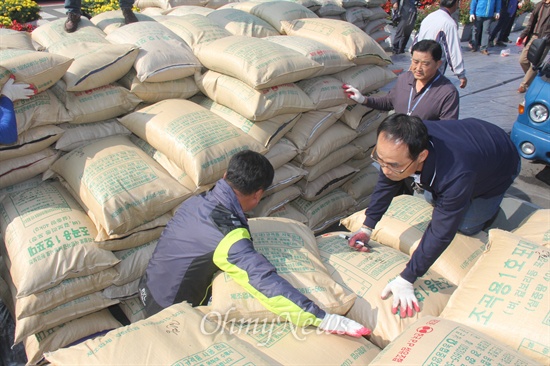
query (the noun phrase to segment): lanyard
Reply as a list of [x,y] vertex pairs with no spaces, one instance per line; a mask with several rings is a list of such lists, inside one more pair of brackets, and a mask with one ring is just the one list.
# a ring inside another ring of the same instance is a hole
[[441,75],[440,73],[428,86],[424,92],[416,102],[412,108],[411,110],[411,103],[413,94],[413,90],[414,86],[411,86],[411,88],[408,102],[407,115],[411,115],[414,110],[422,99],[428,92],[432,85],[438,80]]

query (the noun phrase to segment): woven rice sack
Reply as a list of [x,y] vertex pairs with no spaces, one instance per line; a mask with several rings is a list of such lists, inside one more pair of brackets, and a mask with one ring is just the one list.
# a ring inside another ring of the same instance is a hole
[[87,143],[95,140],[115,135],[130,135],[131,133],[127,128],[122,125],[115,119],[110,119],[105,121],[82,124],[75,124],[65,123],[58,126],[64,131],[64,132],[54,145],[56,149],[64,151],[70,151]]
[[405,328],[420,318],[427,316],[438,316],[444,308],[456,287],[434,272],[429,271],[415,282],[415,295],[420,303],[421,311],[412,317],[401,318],[399,314],[392,314],[392,304],[393,298],[382,300],[380,295],[385,286],[403,270],[408,260],[408,256],[394,249],[379,244],[373,241],[369,243],[374,249],[368,253],[355,251],[349,248],[347,240],[338,236],[343,232],[333,232],[316,237],[322,259],[332,277],[339,283],[357,294],[358,298],[347,316],[369,328],[373,331],[370,337],[371,342],[382,348],[386,346],[402,333]]
[[353,24],[358,27],[362,29],[368,22],[370,18],[373,14],[373,11],[363,6],[355,6],[351,7],[346,7],[344,16],[343,20]]
[[273,26],[280,34],[284,34],[282,23],[282,21],[291,21],[296,19],[311,18],[318,18],[318,16],[312,11],[306,7],[300,4],[292,2],[286,2],[276,1],[274,2],[261,2],[250,8],[249,12],[254,15],[264,20]]
[[346,162],[350,159],[357,153],[358,149],[355,145],[346,145],[332,152],[318,163],[313,166],[307,168],[307,173],[306,180],[309,182],[316,180],[317,178],[331,170],[340,166]]
[[329,128],[336,123],[346,108],[345,104],[340,106],[328,108],[323,110],[314,110],[303,113],[300,119],[292,129],[285,136],[289,140],[300,150],[304,150],[310,147],[317,139],[321,135]]
[[0,66],[6,68],[14,75],[17,82],[27,83],[34,85],[39,93],[50,87],[63,77],[66,72],[73,62],[71,58],[66,57],[47,52],[41,52],[32,50],[10,49],[0,49]]
[[192,194],[175,181],[162,167],[135,145],[125,136],[112,136],[74,150],[63,156],[52,165],[51,170],[59,175],[92,213],[95,220],[107,234],[114,234],[123,235],[139,226],[147,223],[171,210]]
[[340,1],[336,0],[319,0],[321,7],[317,10],[315,12],[318,16],[322,18],[335,19],[342,20],[345,15],[345,8],[342,6]]
[[263,39],[243,36],[227,36],[202,45],[195,49],[195,54],[203,66],[209,69],[238,79],[255,89],[263,89],[294,82],[310,77],[323,67],[321,65],[293,50]]
[[330,170],[322,174],[314,180],[311,181],[303,180],[295,184],[302,190],[302,198],[309,201],[315,201],[328,194],[344,184],[356,174],[357,170],[345,164],[341,164],[341,165]]
[[[202,314],[185,303],[180,303],[172,306],[148,318],[114,330],[101,337],[86,341],[81,344],[51,352],[45,354],[46,359],[53,364],[61,366],[78,364],[95,365],[131,364],[135,365],[154,364],[170,365],[174,364],[199,363],[205,364],[210,361],[215,363],[230,364],[237,366],[260,364],[277,364],[244,342],[219,331],[219,326],[203,318]],[[145,339],[147,343],[147,347],[142,346]]]
[[180,37],[163,25],[155,21],[140,21],[120,28],[110,33],[106,38],[109,42],[116,44],[124,44],[131,43],[139,47],[139,51],[134,63],[134,68],[137,73],[137,78],[142,82],[164,82],[184,78],[192,75],[201,68],[201,64],[194,55],[190,47]]
[[375,32],[369,34],[371,37],[372,38],[379,43],[381,43],[383,42],[391,36],[391,33],[385,30],[379,30]]
[[123,312],[130,322],[130,323],[134,323],[138,321],[146,318],[145,308],[143,304],[137,296],[126,299],[121,300],[119,306]]
[[19,183],[14,184],[7,187],[0,188],[0,203],[8,194],[18,192],[32,188],[36,187],[41,184],[42,184],[43,180],[41,176],[37,176],[30,178]]
[[62,44],[66,42],[73,44],[84,42],[104,44],[109,44],[105,39],[105,33],[99,28],[94,25],[91,21],[84,17],[82,17],[79,23],[77,31],[70,34],[67,33],[64,28],[64,23],[66,19],[59,19],[55,20],[36,28],[31,34],[32,40],[47,49],[56,44]]
[[[381,123],[390,113],[386,111],[374,110],[364,115],[359,125],[355,130],[361,135],[372,134],[371,136],[376,135],[378,127]],[[372,145],[364,145],[367,146],[374,146]]]
[[64,104],[71,118],[71,123],[86,123],[103,121],[107,119],[114,118],[134,110],[134,108],[142,101],[127,89],[115,83],[80,92],[71,92],[67,91],[65,83],[61,80],[52,87],[52,90],[60,101]]
[[[377,20],[372,20],[368,22],[369,23],[364,26],[366,27],[361,27],[365,33],[369,34],[370,35],[374,33],[382,30],[389,24],[390,24],[388,20],[384,19],[375,19]],[[379,41],[375,39],[377,42]]]
[[[315,238],[311,230],[304,225],[290,220],[275,218],[255,218],[249,220],[251,236],[254,242],[254,248],[263,255],[276,267],[278,274],[328,313],[345,314],[353,304],[355,299],[355,295],[350,295],[327,274],[324,266],[319,259]],[[284,314],[279,317],[266,308],[248,292],[239,285],[226,273],[222,272],[215,276],[212,287],[212,310],[211,315],[219,314],[227,320],[256,319],[269,321],[278,319],[283,322],[287,320]],[[304,311],[298,308],[293,311]]]
[[102,291],[102,295],[107,298],[111,299],[120,300],[131,298],[138,295],[140,279],[137,279],[133,281],[120,286],[114,285],[110,286]]
[[369,365],[377,366],[388,365],[401,365],[405,364],[418,365],[470,364],[471,365],[491,364],[506,365],[537,365],[534,361],[493,338],[471,328],[466,325],[441,318],[432,316],[426,316],[411,324],[374,359]]
[[[92,17],[90,20],[93,24],[99,28],[107,35],[121,27],[126,25],[122,11],[123,10],[114,10],[102,12]],[[154,21],[154,18],[140,12],[134,12],[134,13],[140,23],[141,22]]]
[[368,196],[372,193],[377,182],[379,173],[377,169],[373,165],[369,165],[368,167],[362,169],[356,174],[347,182],[341,188],[348,193],[352,197],[358,201]]
[[23,342],[29,366],[42,364],[45,360],[43,354],[47,352],[51,352],[70,345],[85,339],[91,336],[95,336],[99,334],[122,326],[107,309],[104,309],[54,327],[28,337]]
[[345,21],[329,19],[298,19],[288,22],[282,21],[284,32],[288,35],[300,36],[316,40],[329,46],[346,55],[348,59],[358,65],[364,65],[368,64],[384,66],[390,64],[392,61],[380,45],[358,27]]
[[157,82],[153,83],[149,82],[141,82],[137,77],[137,73],[133,67],[128,73],[118,80],[118,84],[123,86],[144,102],[149,103],[155,103],[165,99],[187,99],[197,94],[199,90],[192,76],[180,79],[162,82]]
[[280,35],[264,38],[269,41],[276,43],[294,50],[323,66],[324,67],[312,76],[313,77],[328,75],[345,70],[355,65],[355,64],[348,60],[343,54],[321,42],[312,39],[296,36]]
[[297,86],[293,83],[278,85],[274,87],[260,90],[256,90],[240,80],[214,71],[209,70],[202,75],[195,75],[197,84],[201,91],[212,100],[231,109],[246,118],[253,121],[264,121],[283,114],[299,113],[313,110],[314,106],[310,98]]
[[185,100],[172,99],[160,102],[132,113],[120,119],[121,123],[161,152],[174,162],[188,174],[197,186],[213,183],[222,177],[226,170],[231,156],[242,150],[251,150],[261,153],[265,153],[266,149],[259,143],[242,132],[231,124],[207,109],[195,103]]
[[372,160],[369,156],[377,142],[377,136],[376,132],[371,132],[364,135],[359,136],[351,142],[352,145],[358,147],[359,151],[354,157],[354,159],[362,159],[367,158]]
[[52,145],[61,138],[65,130],[53,125],[48,125],[29,129],[30,130],[24,132],[19,135],[17,140],[14,144],[6,145],[0,145],[0,161],[26,156],[43,150]]
[[200,45],[208,43],[224,37],[231,36],[231,33],[213,20],[208,18],[204,15],[198,14],[189,14],[161,20],[160,23],[168,28],[185,41],[193,50]]
[[266,152],[265,156],[270,162],[275,170],[281,167],[285,164],[289,162],[298,154],[298,150],[294,144],[290,140],[285,137],[283,137]]
[[308,221],[307,217],[291,205],[290,204],[286,204],[276,209],[270,213],[269,217],[287,219],[297,221],[307,226],[308,225]]
[[118,274],[113,280],[112,284],[119,286],[133,281],[142,277],[146,269],[150,259],[156,247],[158,240],[153,240],[153,241],[137,247],[125,250],[113,252],[120,261],[114,268],[117,270]]
[[486,250],[473,267],[464,278],[442,313],[441,317],[463,324],[492,337],[538,362],[546,365],[550,363],[550,356],[547,351],[550,347],[550,338],[548,334],[548,315],[550,311],[550,301],[548,289],[548,276],[550,272],[550,250],[509,232],[493,228],[489,233],[489,240]]
[[57,160],[59,153],[49,147],[45,149],[31,154],[18,157],[2,161],[0,165],[0,188],[5,188],[24,181],[46,172],[52,163]]
[[169,0],[137,0],[134,2],[134,6],[137,7],[141,9],[153,8],[168,9],[171,7],[170,2]]
[[320,76],[298,82],[295,84],[305,92],[315,105],[315,109],[323,109],[338,106],[347,103],[349,99],[343,91],[341,81],[331,76]]
[[[357,129],[361,124],[364,118],[367,118],[374,109],[369,107],[363,104],[353,103],[347,106],[346,110],[342,116],[341,121],[345,123],[353,129]],[[381,96],[386,94],[386,92],[374,92],[372,93],[367,93],[367,96],[376,97]],[[377,126],[373,128],[376,130]]]
[[275,169],[274,179],[272,185],[267,188],[264,193],[264,197],[279,191],[295,183],[307,175],[307,171],[298,167],[293,164],[287,163],[282,166]]
[[344,84],[349,84],[354,86],[364,94],[367,94],[381,88],[395,79],[396,75],[387,68],[376,65],[360,65],[348,69],[338,73],[333,74],[332,76],[340,80]]
[[71,118],[67,110],[51,90],[47,90],[24,100],[18,100],[14,102],[14,108],[16,115],[17,130],[19,134],[32,128],[44,125],[53,125],[71,121]]
[[206,97],[200,95],[190,99],[194,102],[213,112],[238,128],[243,132],[249,135],[268,149],[269,149],[283,137],[296,123],[300,117],[300,113],[285,114],[279,115],[264,121],[256,122],[247,119],[233,110],[218,103]]
[[206,16],[216,10],[214,9],[208,8],[204,6],[198,5],[182,5],[173,7],[167,9],[162,12],[164,15],[175,16],[182,16],[192,14],[197,14]]
[[290,185],[274,193],[262,198],[256,207],[252,211],[248,212],[251,217],[265,217],[270,216],[272,212],[273,212],[282,206],[287,204],[297,198],[301,195],[301,190],[295,185]]
[[215,10],[206,15],[207,17],[220,25],[233,35],[261,38],[272,36],[278,36],[280,33],[266,21],[256,16],[238,9],[225,8]]
[[522,221],[518,227],[512,232],[515,234],[539,245],[547,247],[550,246],[550,209],[540,209],[535,211]]
[[35,50],[29,32],[23,32],[10,29],[2,28],[0,31],[0,49],[7,49],[30,50]]

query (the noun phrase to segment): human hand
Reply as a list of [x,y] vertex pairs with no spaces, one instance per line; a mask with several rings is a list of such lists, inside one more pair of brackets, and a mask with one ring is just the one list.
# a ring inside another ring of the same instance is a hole
[[475,15],[471,14],[470,15],[469,20],[471,21],[469,22],[474,22],[476,18]]
[[348,335],[354,337],[360,338],[362,336],[367,336],[371,334],[371,330],[356,322],[343,316],[335,314],[329,314],[327,313],[318,328],[330,333],[342,335]]
[[349,98],[355,101],[360,104],[364,103],[366,99],[361,93],[359,90],[352,86],[347,84],[343,84],[342,87]]
[[526,37],[524,38],[518,37],[516,43],[517,46],[519,46],[523,45]]
[[460,81],[460,85],[458,86],[462,89],[466,87],[467,83],[467,78],[465,77],[459,79]]
[[396,315],[398,306],[400,307],[400,314],[401,318],[409,317],[413,317],[413,305],[415,311],[419,313],[420,309],[419,304],[414,292],[413,284],[404,279],[400,276],[398,276],[387,285],[382,292],[381,296],[382,300],[388,298],[391,292],[393,296],[392,313]]
[[12,101],[15,101],[21,99],[27,99],[32,95],[36,94],[36,90],[34,86],[29,84],[23,83],[15,83],[15,80],[13,76],[11,76],[1,89],[0,94],[4,95]]
[[349,237],[348,245],[352,248],[358,251],[363,252],[370,252],[370,248],[368,245],[368,243],[372,234],[372,229],[365,227],[361,227],[359,230],[351,234]]
[[498,13],[494,13],[494,17],[497,21],[500,17],[500,14]]

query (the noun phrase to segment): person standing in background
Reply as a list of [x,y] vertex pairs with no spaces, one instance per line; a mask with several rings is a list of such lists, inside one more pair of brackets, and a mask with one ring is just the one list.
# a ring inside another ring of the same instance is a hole
[[440,74],[444,74],[447,66],[447,64],[460,81],[460,88],[465,88],[467,84],[466,73],[460,43],[460,38],[458,34],[458,25],[451,15],[458,10],[458,0],[441,0],[440,5],[440,9],[428,15],[422,22],[418,33],[413,44],[425,39],[433,39],[441,45],[443,52],[442,63],[439,69]]
[[[82,13],[81,6],[82,0],[65,0],[64,6],[67,12],[67,19],[64,26],[66,32],[71,33],[75,31],[78,27]],[[134,0],[119,0],[119,5],[122,11],[124,18],[125,25],[130,23],[139,22],[132,10]]]
[[393,50],[394,54],[400,54],[404,53],[407,44],[414,28],[417,16],[416,0],[392,0],[392,8],[393,12],[398,14],[398,23],[393,41]]
[[523,6],[523,2],[518,2],[518,0],[503,0],[500,16],[496,25],[490,35],[489,41],[489,45],[492,45],[500,47],[505,47],[510,40],[508,38],[511,32],[512,27],[516,16],[517,10]]
[[500,18],[501,0],[472,0],[470,6],[470,21],[474,23],[475,31],[474,41],[473,45],[472,52],[477,52],[478,50],[485,55],[489,55],[488,47],[489,43],[489,39],[490,25],[493,18],[497,20]]

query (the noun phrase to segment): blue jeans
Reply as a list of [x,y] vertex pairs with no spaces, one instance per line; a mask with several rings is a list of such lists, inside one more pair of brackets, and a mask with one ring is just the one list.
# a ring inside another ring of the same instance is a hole
[[[64,6],[68,14],[69,12],[74,13],[81,14],[81,0],[65,0]],[[132,8],[134,1],[135,0],[119,0],[119,5],[121,9],[126,8]]]

